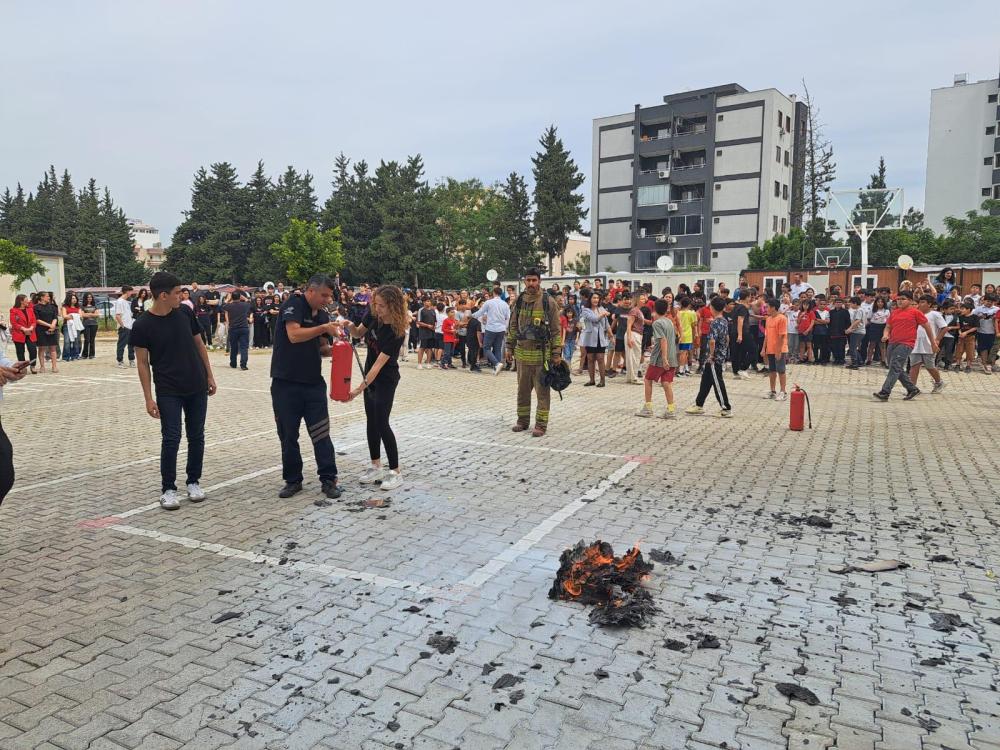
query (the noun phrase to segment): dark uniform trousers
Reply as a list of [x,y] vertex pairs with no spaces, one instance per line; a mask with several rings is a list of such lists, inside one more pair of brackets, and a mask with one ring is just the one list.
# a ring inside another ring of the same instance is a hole
[[330,437],[330,430],[326,388],[324,383],[310,385],[272,378],[271,390],[272,404],[281,445],[282,465],[282,476],[286,483],[303,482],[303,464],[298,442],[300,423],[304,420],[308,434],[313,444],[319,477],[323,481],[336,481],[337,471],[334,446]]

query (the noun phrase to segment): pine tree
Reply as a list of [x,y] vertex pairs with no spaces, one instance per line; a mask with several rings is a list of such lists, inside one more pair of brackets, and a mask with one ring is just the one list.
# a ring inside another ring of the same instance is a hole
[[378,209],[383,228],[373,245],[371,256],[374,261],[372,278],[379,282],[407,283],[416,286],[438,283],[447,275],[447,263],[438,250],[436,214],[433,198],[428,184],[423,179],[423,163],[420,155],[408,157],[407,163],[401,166],[395,162],[382,163],[376,173],[375,181],[379,186]]
[[3,196],[0,199],[0,238],[5,238],[10,239],[14,233],[15,219],[16,209],[14,203],[14,199],[9,188],[5,188]]
[[134,245],[126,215],[122,209],[115,205],[106,186],[99,205],[99,214],[103,230],[103,239],[107,241],[106,250],[107,276],[108,284],[112,286],[148,283],[150,270],[136,259]]
[[77,199],[68,170],[64,170],[62,178],[54,195],[51,234],[51,238],[48,249],[66,254],[68,261],[75,244],[78,206]]
[[284,217],[286,225],[293,217],[308,222],[318,222],[318,209],[317,202],[312,184],[312,176],[308,171],[301,176],[292,166],[288,166],[285,173],[280,177],[275,185],[276,201],[280,214]]
[[247,267],[246,248],[243,235],[245,220],[245,195],[239,184],[235,168],[229,162],[213,163],[208,173],[203,167],[196,173],[192,194],[191,209],[185,213],[185,219],[177,229],[167,252],[167,268],[182,278],[204,282],[239,282]]
[[80,191],[78,198],[77,225],[72,249],[68,253],[65,265],[67,287],[99,286],[101,282],[99,246],[104,237],[104,221],[101,215],[100,204],[100,197],[95,179],[91,178],[85,188]]
[[504,201],[498,217],[494,235],[496,239],[497,270],[502,278],[516,278],[527,269],[536,266],[540,263],[540,254],[532,230],[530,200],[524,178],[512,171],[500,188]]
[[833,160],[833,147],[824,135],[818,109],[803,79],[804,100],[808,111],[804,173],[804,225],[809,242],[814,246],[824,246],[830,244],[823,212],[826,205],[826,194],[836,177],[836,164]]
[[555,126],[550,126],[539,140],[542,150],[532,158],[535,183],[534,194],[536,212],[534,226],[541,250],[547,255],[551,272],[553,259],[557,256],[563,257],[569,232],[581,230],[581,222],[587,215],[587,210],[582,208],[584,196],[574,192],[584,183],[584,177],[557,136]]
[[247,256],[247,267],[245,278],[255,284],[259,285],[269,281],[275,282],[284,278],[282,263],[274,256],[271,245],[279,240],[287,224],[279,214],[275,189],[272,182],[265,172],[263,162],[259,161],[256,171],[243,189],[246,225],[244,231]]

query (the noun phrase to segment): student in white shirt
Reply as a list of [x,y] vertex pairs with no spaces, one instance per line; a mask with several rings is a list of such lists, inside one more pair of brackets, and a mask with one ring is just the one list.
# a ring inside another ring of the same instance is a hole
[[116,354],[117,358],[117,367],[121,368],[125,367],[123,359],[126,346],[128,350],[129,367],[135,367],[135,355],[133,346],[130,341],[131,330],[133,325],[133,318],[130,300],[134,291],[130,285],[122,286],[120,297],[115,302],[113,308],[114,317],[118,326],[118,337]]
[[[910,379],[914,384],[922,366],[926,368],[934,382],[932,393],[940,393],[945,385],[936,366],[934,349],[923,326],[918,326],[915,345],[909,356]],[[930,295],[923,295],[918,303],[917,309],[926,316],[928,325],[938,346],[947,328],[947,323],[944,317],[940,312],[933,308],[935,304],[935,298]]]

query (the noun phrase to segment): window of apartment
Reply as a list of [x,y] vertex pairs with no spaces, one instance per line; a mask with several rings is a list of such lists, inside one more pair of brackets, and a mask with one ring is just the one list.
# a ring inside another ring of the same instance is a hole
[[998,94],[989,94],[988,97],[988,103],[997,103],[998,99]]
[[[714,217],[713,220],[713,224],[719,225],[720,221],[720,217]],[[985,193],[988,197],[989,192],[989,188],[985,189]]]
[[996,131],[996,127],[994,126],[988,126],[985,130],[985,134],[989,136],[990,135],[994,135]]
[[720,183],[715,183],[714,187],[715,191],[720,191],[722,188],[722,184]]
[[700,283],[705,294],[709,297],[716,291],[716,280],[713,278],[707,278],[705,279],[698,279],[697,282]]
[[724,152],[720,149],[721,150],[716,150],[716,157],[721,157],[723,153]]
[[638,187],[637,205],[641,206],[656,205],[664,204],[669,202],[669,194],[670,186],[665,184],[660,185],[642,186]]
[[989,198],[991,193],[991,189],[988,187],[981,189],[981,196]]
[[998,185],[993,187],[993,199],[997,199],[1000,200],[1000,185]]
[[790,163],[790,154],[788,150],[784,150],[784,165],[789,167]]
[[777,123],[779,128],[782,127],[783,122],[784,118],[783,113],[779,110],[777,113]]
[[777,233],[779,224],[778,223],[778,216],[774,215],[776,216],[773,216],[772,227],[772,231]]
[[985,166],[992,166],[993,162],[993,157],[986,157],[983,162]]
[[763,288],[767,296],[772,297],[778,297],[782,286],[788,279],[784,276],[763,276]]
[[781,233],[784,234],[787,232],[787,219],[785,218],[781,218]]
[[781,183],[778,181],[774,181],[774,197],[781,197]]
[[782,187],[782,196],[784,200],[788,200],[789,196],[789,188],[787,184],[783,184]]
[[780,165],[781,159],[782,150],[780,146],[776,146],[776,160]]
[[790,116],[786,116],[785,121],[785,128],[786,132],[791,132],[791,121]]
[[700,248],[685,248],[683,249],[677,249],[673,250],[673,257],[674,265],[685,267],[696,266],[700,264]]
[[692,235],[701,234],[702,230],[702,219],[701,215],[687,215],[685,216],[676,216],[670,217],[669,224],[669,234],[674,235]]
[[718,114],[717,119],[718,122],[722,122],[724,119],[724,115],[722,114]]

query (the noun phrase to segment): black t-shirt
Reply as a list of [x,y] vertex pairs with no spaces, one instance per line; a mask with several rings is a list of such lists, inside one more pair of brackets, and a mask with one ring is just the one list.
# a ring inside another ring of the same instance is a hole
[[203,299],[196,304],[196,308],[195,312],[197,317],[207,320],[211,318],[213,311],[211,308],[204,304],[202,304]]
[[[212,300],[221,301],[221,297],[220,292],[208,290],[203,292],[204,299],[210,303]],[[213,315],[219,313],[221,305],[214,305],[209,304],[209,307],[212,311]]]
[[733,310],[725,315],[729,320],[730,324],[731,334],[734,342],[741,332],[737,330],[737,320],[742,317],[742,335],[744,339],[748,338],[750,326],[749,311],[745,305],[737,302],[733,305]]
[[624,340],[627,326],[627,321],[629,310],[632,308],[629,306],[619,305],[615,310],[615,314],[617,321],[617,327],[615,333],[616,339],[620,340]]
[[834,337],[842,337],[846,335],[846,330],[851,326],[850,312],[845,308],[834,308],[830,310],[829,336]]
[[236,302],[231,302],[225,305],[224,309],[228,316],[228,325],[230,331],[239,330],[248,328],[248,317],[251,312],[251,304],[243,300]]
[[148,311],[135,321],[131,333],[131,343],[136,347],[147,349],[157,395],[184,396],[208,391],[206,371],[195,342],[195,337],[200,337],[201,329],[191,310],[184,304],[162,317]]
[[471,315],[467,319],[466,334],[468,341],[473,342],[478,346],[478,335],[482,329],[482,325],[480,320]]
[[960,325],[960,332],[974,331],[978,331],[979,323],[979,318],[974,315],[960,315],[958,318]]
[[[322,337],[295,344],[289,341],[285,324],[292,322],[298,323],[304,329],[326,324],[330,321],[328,313],[322,309],[313,312],[306,299],[300,295],[291,295],[287,301],[280,307],[274,335],[270,374],[273,379],[283,380],[310,385],[320,385],[325,383],[322,373],[320,349]],[[330,342],[330,337],[324,337]]]
[[365,342],[367,350],[365,369],[366,374],[371,370],[380,354],[386,354],[389,358],[376,377],[376,382],[383,381],[383,374],[388,379],[398,379],[398,356],[405,337],[396,335],[391,326],[385,323],[378,324],[370,310],[366,314],[361,323],[367,330],[365,336]]
[[420,323],[429,324],[433,327],[429,328],[418,328],[421,337],[427,339],[434,337],[437,318],[435,307],[427,308],[425,307],[420,310],[418,318]]

